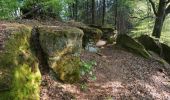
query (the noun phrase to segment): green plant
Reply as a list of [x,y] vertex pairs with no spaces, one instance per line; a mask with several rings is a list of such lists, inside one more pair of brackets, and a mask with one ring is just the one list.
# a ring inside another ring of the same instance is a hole
[[96,80],[96,76],[94,75],[92,69],[94,68],[92,67],[98,64],[94,61],[82,61],[81,64],[81,66],[80,70],[81,76],[87,75],[91,77],[90,78],[93,80]]

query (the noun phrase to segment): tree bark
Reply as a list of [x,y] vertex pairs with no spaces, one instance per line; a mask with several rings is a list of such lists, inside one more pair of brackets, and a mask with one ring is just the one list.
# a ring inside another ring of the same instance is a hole
[[106,4],[105,0],[103,0],[103,12],[102,21],[102,25],[106,24],[105,23],[105,18],[106,8]]
[[[154,27],[152,35],[153,36],[157,37],[155,38],[160,38],[163,26],[164,21],[166,17],[166,8],[167,4],[166,0],[159,0],[158,11],[154,13],[156,13],[155,17],[156,16]],[[155,9],[154,7],[152,8]],[[155,11],[157,10],[153,10]]]
[[95,0],[92,0],[92,24],[95,24]]

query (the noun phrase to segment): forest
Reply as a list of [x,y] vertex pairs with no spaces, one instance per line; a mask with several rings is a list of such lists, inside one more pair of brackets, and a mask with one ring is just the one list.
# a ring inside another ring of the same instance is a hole
[[0,100],[170,100],[170,0],[0,0]]

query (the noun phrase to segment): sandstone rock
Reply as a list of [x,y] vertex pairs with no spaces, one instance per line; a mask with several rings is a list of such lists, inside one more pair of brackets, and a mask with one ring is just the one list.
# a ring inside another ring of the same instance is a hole
[[93,27],[101,30],[102,32],[103,33],[101,38],[104,40],[105,40],[109,43],[113,43],[115,40],[114,35],[116,34],[114,29],[111,27],[105,27],[94,25],[90,25],[88,26]]
[[102,40],[99,40],[96,44],[97,47],[100,47],[106,45],[107,42]]
[[30,44],[31,28],[27,26],[21,24],[15,23],[4,23],[5,28],[0,28],[1,29],[0,34],[2,34],[2,36],[1,40],[3,41],[1,45],[3,45],[0,51],[0,96],[1,100],[14,100],[12,99],[19,100],[38,100],[39,98],[39,88],[41,76],[38,67],[38,62],[36,58],[32,52]]
[[83,30],[84,34],[83,39],[83,47],[84,47],[90,42],[92,42],[97,43],[101,38],[103,34],[101,30],[97,28],[91,27],[88,26],[80,22],[70,21],[71,22],[66,22],[71,26],[73,26],[78,28],[82,30]]
[[165,44],[161,43],[163,55],[163,57],[170,65],[170,46],[169,46]]
[[161,49],[157,43],[154,39],[147,35],[141,35],[141,36],[136,39],[147,49],[145,50],[148,50],[153,51],[158,54],[162,53],[161,52]]
[[38,28],[40,44],[43,50],[47,56],[49,58],[47,58],[49,66],[50,67],[59,75],[59,77],[62,81],[69,82],[73,82],[78,80],[79,74],[79,69],[80,65],[79,64],[80,60],[79,56],[82,48],[82,43],[83,31],[77,28],[65,26],[61,27],[57,26],[43,26]]
[[147,35],[143,35],[137,38],[137,40],[141,43],[143,44],[146,49],[147,50],[148,50],[152,51],[156,53],[169,63],[170,63],[170,47],[167,45],[163,43],[161,43],[157,40],[156,40],[151,37]]
[[119,45],[124,48],[130,51],[130,52],[138,54],[144,57],[145,58],[150,58],[151,57],[149,53],[145,50],[144,46],[138,42],[136,40],[125,34],[121,34],[117,36],[116,44]]

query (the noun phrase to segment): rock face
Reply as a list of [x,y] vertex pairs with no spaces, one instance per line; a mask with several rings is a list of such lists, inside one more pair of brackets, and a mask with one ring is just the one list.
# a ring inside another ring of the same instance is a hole
[[109,43],[113,43],[115,41],[114,36],[116,34],[115,30],[111,27],[106,27],[94,25],[88,25],[91,27],[100,29],[102,32],[103,33],[101,38]]
[[103,32],[99,29],[94,27],[90,27],[80,22],[77,22],[71,21],[67,23],[71,26],[72,26],[76,27],[82,30],[83,30],[84,34],[83,39],[83,47],[85,47],[89,42],[93,42],[94,44],[98,42],[101,38],[103,34]]
[[169,64],[170,62],[170,47],[167,45],[163,43],[158,43],[160,42],[153,39],[153,38],[147,35],[143,35],[137,38],[137,40],[141,43],[143,44],[147,51],[148,50],[152,51],[163,57],[163,59],[167,61]]
[[39,98],[39,88],[41,77],[40,72],[38,68],[38,61],[33,52],[31,49],[30,41],[31,33],[31,28],[24,25],[19,24],[15,23],[6,23],[5,22],[4,27],[0,27],[1,41],[4,41],[1,43],[0,62],[0,99],[3,100],[38,100]]
[[132,52],[140,55],[144,57],[145,58],[150,58],[151,57],[149,53],[145,50],[144,46],[138,42],[136,40],[125,34],[121,34],[117,36],[116,44],[119,45],[124,48]]
[[161,52],[161,49],[159,45],[158,45],[154,39],[147,35],[142,35],[136,39],[147,49],[145,50],[148,50],[153,51],[158,54],[162,53]]
[[162,43],[161,45],[162,47],[163,57],[170,65],[170,47],[167,45]]
[[48,63],[50,68],[52,68],[56,74],[58,74],[60,79],[63,81],[69,82],[73,82],[79,79],[79,74],[80,60],[79,56],[82,48],[82,43],[83,31],[77,28],[64,26],[62,27],[55,26],[51,26],[47,27],[48,26],[43,26],[38,28],[40,45],[41,45],[42,49],[45,53],[47,56]]
[[34,27],[17,23],[9,23],[5,22],[0,25],[0,100],[39,100],[41,78],[41,74],[45,73],[40,69],[43,67],[50,67],[59,77],[62,81],[67,82],[74,82],[79,80],[80,75],[80,71],[79,69],[81,65],[79,56],[82,48],[82,43],[83,31],[79,29],[74,27],[64,26],[51,26],[41,25],[37,27]]

